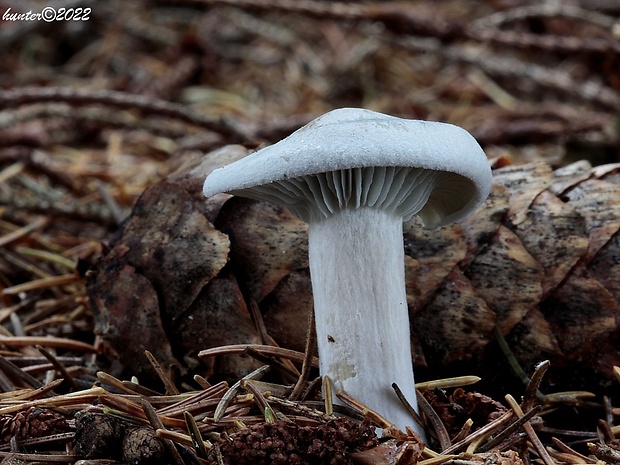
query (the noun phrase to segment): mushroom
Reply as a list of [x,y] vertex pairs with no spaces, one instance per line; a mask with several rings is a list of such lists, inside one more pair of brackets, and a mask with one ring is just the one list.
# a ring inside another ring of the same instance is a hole
[[391,386],[396,383],[411,405],[417,409],[411,351],[409,316],[406,297],[404,267],[403,222],[417,215],[425,227],[436,228],[462,219],[478,208],[487,197],[491,182],[491,170],[483,150],[467,131],[449,124],[403,119],[364,109],[343,108],[326,113],[279,142],[212,172],[205,181],[203,192],[207,196],[223,192],[284,205],[308,225],[309,257],[321,375],[328,375],[336,390],[343,390],[382,415],[402,430],[407,426],[422,434]]

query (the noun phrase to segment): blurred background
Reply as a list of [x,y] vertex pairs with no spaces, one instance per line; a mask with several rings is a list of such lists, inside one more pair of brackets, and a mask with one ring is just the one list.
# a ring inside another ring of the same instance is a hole
[[[364,107],[405,117],[451,122],[467,128],[487,149],[490,156],[507,156],[517,162],[541,157],[556,165],[587,157],[597,164],[618,161],[617,111],[620,106],[620,31],[618,2],[603,0],[528,1],[524,0],[371,2],[300,0],[227,0],[38,2],[40,1],[0,1],[1,99],[0,143],[5,147],[19,145],[40,148],[87,145],[94,149],[120,138],[122,156],[140,151],[166,158],[191,148],[207,149],[228,142],[258,143],[277,140],[314,117],[338,106]],[[17,14],[41,12],[52,6],[55,20],[19,20]],[[186,119],[156,108],[159,100],[176,103]],[[142,108],[121,96],[106,96],[102,91],[122,91],[141,98]],[[27,88],[47,88],[47,96],[9,93]],[[215,124],[223,119],[236,129],[227,132]],[[129,145],[141,138],[140,150]],[[84,96],[71,96],[71,91],[85,91]],[[192,125],[193,115],[199,115],[203,120]]]

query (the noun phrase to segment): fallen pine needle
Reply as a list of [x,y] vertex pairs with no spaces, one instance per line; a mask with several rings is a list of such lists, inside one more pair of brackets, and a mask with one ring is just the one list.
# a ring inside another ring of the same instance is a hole
[[19,293],[65,285],[72,284],[80,280],[78,276],[74,274],[66,274],[64,275],[49,277],[29,281],[29,282],[5,288],[2,292],[5,295],[15,295]]

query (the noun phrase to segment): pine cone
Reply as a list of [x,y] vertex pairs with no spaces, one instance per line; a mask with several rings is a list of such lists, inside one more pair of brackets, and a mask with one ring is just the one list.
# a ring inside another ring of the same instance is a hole
[[[432,232],[413,227],[404,234],[406,276],[417,374],[423,366],[431,367],[426,377],[477,373],[503,388],[516,380],[497,347],[493,330],[497,327],[526,371],[542,359],[553,361],[547,378],[568,388],[599,389],[600,380],[610,381],[613,364],[620,364],[618,315],[620,298],[620,171],[617,165],[592,167],[585,161],[555,170],[543,162],[495,169],[495,184],[485,205],[465,222]],[[163,363],[180,363],[173,354],[189,355],[219,345],[261,342],[245,302],[257,301],[269,334],[283,347],[304,351],[307,316],[313,302],[308,268],[306,226],[283,208],[262,202],[223,195],[204,200],[200,189],[206,173],[247,153],[236,145],[190,161],[186,167],[145,191],[110,251],[89,274],[88,291],[100,331],[108,348],[134,374],[142,374],[144,348],[153,351]],[[235,380],[249,371],[248,360],[229,358],[215,361],[212,371]]]
[[79,457],[86,459],[111,458],[120,460],[122,456],[122,443],[123,437],[127,429],[127,424],[117,417],[98,412],[91,411],[87,409],[79,412],[76,416],[76,432],[73,444],[74,453]]
[[135,465],[143,465],[167,463],[169,458],[162,440],[156,434],[154,428],[143,426],[137,426],[130,422],[114,416],[87,409],[78,413],[76,417],[76,432],[73,444],[73,452],[78,457],[91,460],[102,459],[112,459]]
[[0,432],[3,443],[8,443],[14,436],[18,441],[22,440],[42,437],[71,431],[72,427],[66,418],[62,415],[52,411],[35,407],[31,407],[26,410],[18,412],[13,415],[2,415],[0,418]]
[[167,452],[163,440],[158,437],[154,429],[150,427],[135,427],[128,429],[124,436],[122,441],[123,459],[127,464],[144,465],[156,465],[168,462]]

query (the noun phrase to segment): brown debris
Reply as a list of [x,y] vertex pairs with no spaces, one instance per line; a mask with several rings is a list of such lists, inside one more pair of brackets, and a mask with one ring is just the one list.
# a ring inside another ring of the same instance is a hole
[[316,427],[305,427],[286,422],[272,423],[263,423],[245,428],[233,434],[219,447],[226,464],[251,465],[278,465],[311,463],[322,464],[347,465],[355,463],[349,456],[350,453],[375,447],[378,443],[377,438],[368,426],[351,422],[343,418],[339,418]]
[[620,463],[620,448],[616,445],[612,445],[589,443],[588,447],[591,453],[595,455],[598,459],[606,463],[615,464]]
[[449,396],[440,391],[425,391],[424,395],[432,407],[439,415],[451,438],[454,438],[460,431],[464,423],[470,418],[473,422],[473,427],[476,429],[487,424],[496,419],[502,414],[506,412],[506,408],[494,400],[485,395],[473,392],[467,392],[460,388],[456,388]]
[[356,464],[367,465],[384,465],[397,464],[404,465],[417,463],[422,456],[423,446],[420,441],[405,441],[394,439],[390,439],[374,447],[364,451],[351,453],[350,456],[354,460]]
[[482,454],[478,454],[474,459],[482,462],[487,465],[491,464],[496,465],[523,465],[524,462],[517,452],[512,450],[507,450],[509,451],[493,452]]

